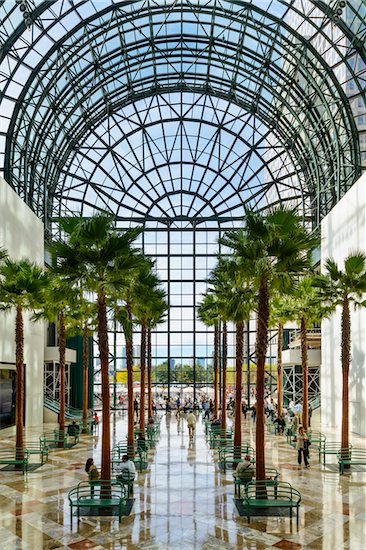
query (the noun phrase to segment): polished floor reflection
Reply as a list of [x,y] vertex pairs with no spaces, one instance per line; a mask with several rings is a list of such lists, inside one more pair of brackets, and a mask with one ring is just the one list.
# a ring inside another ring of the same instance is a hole
[[[135,549],[157,550],[174,549],[283,549],[364,550],[366,546],[366,519],[365,502],[366,472],[356,466],[350,475],[339,476],[335,462],[325,466],[320,465],[314,452],[309,470],[297,466],[296,452],[282,437],[266,434],[267,465],[277,467],[283,481],[288,481],[302,493],[302,500],[299,529],[288,517],[253,518],[250,524],[236,513],[231,472],[221,473],[218,468],[216,451],[209,450],[200,416],[194,440],[190,442],[185,419],[178,422],[174,415],[163,415],[161,425],[161,435],[155,450],[149,450],[149,469],[138,476],[132,515],[119,522],[117,518],[82,517],[78,526],[74,517],[74,531],[70,530],[70,513],[67,498],[67,491],[79,481],[87,479],[84,469],[86,458],[93,455],[97,465],[100,464],[100,437],[83,436],[79,444],[70,450],[51,451],[48,464],[29,474],[27,483],[19,473],[0,471],[0,548],[4,550],[16,548],[27,549]],[[126,433],[126,417],[117,412],[112,418],[112,434],[115,441],[123,439]],[[253,423],[249,418],[243,425],[244,439],[254,443]],[[8,430],[0,433],[1,449],[13,443],[13,437]],[[354,446],[365,446],[365,440],[353,437]]]

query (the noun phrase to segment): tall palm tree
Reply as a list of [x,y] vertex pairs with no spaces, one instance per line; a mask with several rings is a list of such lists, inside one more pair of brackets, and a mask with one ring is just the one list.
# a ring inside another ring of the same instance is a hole
[[140,383],[141,390],[140,403],[140,432],[143,433],[145,429],[145,415],[146,371],[147,328],[150,316],[150,302],[154,292],[157,289],[160,282],[158,277],[152,272],[153,264],[148,263],[145,269],[141,270],[137,280],[136,291],[137,296],[134,311],[135,317],[138,323],[141,327],[140,365],[140,374],[141,378]]
[[291,287],[294,276],[305,271],[308,265],[307,252],[314,246],[315,242],[309,235],[306,229],[301,226],[300,219],[294,212],[281,207],[270,212],[266,216],[252,212],[246,212],[246,228],[228,231],[220,240],[221,244],[232,249],[234,254],[240,261],[241,268],[248,279],[252,281],[253,290],[256,294],[257,327],[256,346],[257,368],[256,396],[257,402],[256,439],[256,479],[265,480],[264,425],[264,395],[265,361],[268,343],[269,306],[271,295],[275,289],[283,289]]
[[237,456],[235,458],[240,458],[241,454],[242,433],[241,424],[242,398],[242,381],[243,359],[244,337],[244,321],[250,320],[250,314],[253,308],[252,297],[252,292],[246,287],[244,282],[241,282],[240,272],[236,272],[236,276],[233,280],[233,287],[229,296],[227,309],[230,319],[235,323],[236,339],[236,381],[235,385],[236,389],[235,402],[234,444]]
[[226,412],[227,377],[227,358],[228,354],[227,333],[227,324],[230,319],[228,311],[228,305],[227,298],[231,290],[231,284],[228,279],[228,273],[229,269],[227,260],[223,258],[219,258],[218,263],[212,271],[208,280],[210,287],[208,292],[214,295],[217,302],[218,309],[220,313],[220,321],[222,325],[222,345],[221,368],[222,397],[221,400],[221,431],[224,435],[226,431],[227,410]]
[[0,310],[15,310],[16,315],[15,320],[16,367],[16,448],[20,450],[20,456],[22,456],[23,442],[24,395],[24,338],[23,317],[24,311],[35,312],[43,301],[43,294],[49,282],[48,277],[41,266],[35,264],[26,259],[16,261],[6,258],[0,268]]
[[343,449],[349,448],[349,379],[351,332],[350,303],[353,303],[355,307],[366,307],[366,300],[362,299],[366,291],[366,254],[361,251],[356,251],[349,254],[344,261],[344,270],[339,269],[337,262],[331,258],[326,259],[324,266],[325,273],[316,277],[314,283],[319,289],[324,300],[335,309],[339,305],[342,311],[341,318],[341,356],[342,378],[342,416],[341,445]]
[[203,294],[203,298],[197,313],[198,317],[202,323],[209,327],[214,327],[214,414],[215,418],[218,418],[219,401],[218,396],[218,382],[219,360],[219,347],[220,337],[219,330],[221,318],[220,310],[218,298],[213,292]]
[[133,380],[133,327],[135,323],[134,315],[139,299],[139,286],[143,277],[150,272],[153,264],[149,259],[141,257],[141,259],[136,267],[130,271],[126,280],[126,284],[121,293],[120,297],[123,302],[123,307],[118,309],[116,313],[116,318],[120,323],[123,329],[125,337],[127,378],[128,404],[128,419],[127,440],[129,456],[132,457],[134,452],[134,409]]
[[65,425],[65,410],[66,406],[65,399],[65,391],[66,339],[68,324],[72,317],[72,307],[77,299],[78,291],[69,285],[64,283],[60,277],[52,276],[50,283],[44,295],[44,300],[42,305],[34,316],[35,320],[43,318],[50,322],[56,322],[58,335],[59,365],[60,402],[59,421],[59,446],[63,447],[64,443]]
[[147,330],[147,371],[148,403],[148,417],[152,417],[152,330],[165,321],[166,317],[166,313],[168,309],[168,305],[166,301],[166,292],[162,289],[156,289],[149,304],[149,312]]
[[89,357],[90,353],[89,346],[89,339],[96,326],[96,308],[95,304],[87,300],[84,295],[82,288],[78,288],[78,290],[74,304],[74,308],[70,312],[70,316],[68,320],[69,334],[82,336],[83,340],[83,407],[82,422],[83,424],[82,433],[86,434],[88,430],[88,424],[87,426],[89,405],[88,401],[89,385]]
[[300,324],[301,356],[303,382],[302,387],[303,393],[302,408],[303,406],[302,423],[305,432],[308,428],[308,337],[307,339],[308,329],[330,313],[329,307],[324,306],[322,298],[318,290],[314,285],[314,278],[310,275],[302,278],[294,288],[290,296],[287,301],[287,315]]
[[128,412],[127,416],[128,420],[127,435],[128,454],[131,459],[134,455],[134,420],[133,375],[133,329],[134,323],[130,303],[128,301],[127,304],[122,306],[114,306],[114,318],[121,325],[125,338],[126,361],[127,377]]
[[52,251],[56,258],[59,273],[73,283],[80,282],[85,290],[95,293],[97,305],[97,329],[102,381],[102,444],[101,477],[107,480],[111,478],[110,431],[110,397],[108,363],[109,346],[108,337],[107,305],[117,292],[121,292],[126,285],[126,280],[130,272],[141,264],[142,256],[132,245],[141,232],[141,228],[131,229],[124,232],[115,229],[113,221],[111,217],[99,215],[89,219],[69,219],[60,221],[61,227],[67,237],[67,242],[61,242],[53,244]]
[[242,389],[243,354],[244,344],[244,321],[249,320],[251,311],[253,307],[252,293],[236,259],[230,260],[224,259],[220,259],[216,271],[216,276],[221,277],[221,287],[218,291],[228,319],[235,323],[236,343],[236,359],[235,404],[234,439],[234,444],[237,454],[236,458],[240,458],[240,453],[242,436],[241,431]]
[[270,316],[269,325],[272,327],[277,327],[278,336],[277,345],[277,411],[278,417],[282,417],[283,401],[283,393],[282,380],[283,376],[282,369],[282,356],[283,334],[283,329],[286,322],[292,320],[292,312],[289,312],[288,296],[284,296],[278,293],[277,292],[274,296],[270,305]]

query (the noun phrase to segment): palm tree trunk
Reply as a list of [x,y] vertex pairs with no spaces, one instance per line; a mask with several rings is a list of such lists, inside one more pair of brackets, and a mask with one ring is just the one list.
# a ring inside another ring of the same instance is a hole
[[147,375],[148,383],[147,381],[148,389],[148,418],[151,418],[153,414],[152,407],[152,347],[151,334],[151,330],[152,329],[148,328],[147,335]]
[[66,344],[66,340],[65,321],[63,312],[60,312],[58,316],[59,334],[59,340],[58,344],[59,350],[59,358],[60,380],[60,401],[59,424],[59,441],[58,446],[63,448],[64,444],[65,424],[65,364]]
[[301,359],[302,363],[303,383],[303,403],[302,422],[305,433],[308,429],[308,366],[307,333],[307,327],[306,320],[304,316],[302,316],[301,321]]
[[101,369],[102,401],[102,443],[101,466],[101,479],[106,480],[111,479],[111,461],[110,438],[110,396],[109,373],[108,355],[109,351],[108,346],[108,333],[106,307],[106,296],[103,288],[98,291],[98,298],[97,302],[98,310],[97,314],[98,318],[98,341]]
[[140,373],[141,377],[140,382],[141,387],[140,404],[140,433],[144,435],[145,429],[145,384],[146,386],[145,378],[146,356],[146,323],[143,322],[141,326],[141,348],[140,353],[141,357],[140,362]]
[[[128,454],[131,459],[134,455],[134,409],[133,382],[133,343],[132,328],[130,334],[126,335],[126,358],[127,376],[128,398],[128,431],[127,436]],[[129,322],[132,327],[132,321],[131,305],[127,303],[126,308]]]
[[89,332],[88,323],[87,320],[84,324],[83,345],[83,428],[82,433],[87,433],[88,406],[88,374],[89,352]]
[[264,422],[264,390],[265,368],[265,361],[268,344],[269,299],[268,285],[267,280],[263,278],[260,283],[258,304],[257,327],[256,347],[257,365],[256,394],[256,480],[265,480]]
[[[342,376],[342,408],[341,445],[342,449],[347,449],[349,446],[349,387],[348,389],[349,381],[350,349],[350,333],[351,327],[349,303],[348,295],[346,295],[343,301],[341,327],[341,354]],[[349,465],[345,465],[345,469],[349,469]]]
[[282,351],[283,329],[283,325],[280,321],[278,324],[278,332],[277,355],[278,362],[277,369],[277,397],[278,405],[277,409],[278,417],[281,418],[282,414],[283,397],[282,386]]
[[219,327],[218,323],[215,323],[214,330],[214,417],[218,419],[218,364],[219,342]]
[[[22,310],[21,306],[17,306],[16,311],[15,336],[16,350],[16,444],[16,458],[22,460],[24,456],[23,452],[24,442],[23,430],[24,418],[24,330]],[[21,469],[21,465],[17,465],[14,467]]]
[[234,460],[237,460],[241,458],[241,444],[242,440],[241,427],[241,412],[242,390],[242,379],[243,355],[244,321],[236,322],[236,386],[235,409],[235,420],[234,443]]
[[222,343],[222,399],[221,422],[221,430],[224,435],[226,428],[226,387],[227,365],[227,325],[226,321],[223,322]]

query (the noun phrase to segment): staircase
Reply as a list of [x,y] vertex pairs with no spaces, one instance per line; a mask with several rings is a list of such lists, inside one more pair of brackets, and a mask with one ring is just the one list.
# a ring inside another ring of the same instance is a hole
[[[44,407],[58,415],[60,411],[60,403],[52,397],[49,393],[45,392],[44,395]],[[81,420],[83,415],[82,409],[78,409],[67,405],[65,407],[65,418],[73,420]],[[88,408],[88,418],[93,416],[93,410]]]

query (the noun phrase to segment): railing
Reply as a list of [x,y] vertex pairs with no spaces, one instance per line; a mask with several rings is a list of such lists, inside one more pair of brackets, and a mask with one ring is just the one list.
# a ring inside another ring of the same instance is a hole
[[[301,336],[301,330],[299,329],[293,329],[289,334],[289,338],[288,347],[292,347],[297,340],[300,340]],[[322,328],[318,327],[317,328],[307,329],[307,337],[309,341],[313,338],[311,337],[316,337],[316,341],[321,339],[321,329]]]
[[309,401],[309,406],[311,406],[312,410],[316,410],[316,409],[320,408],[321,404],[321,399],[320,392],[318,395],[314,397],[310,400]]
[[[44,396],[44,406],[56,413],[60,413],[60,403],[56,400],[50,394],[45,391]],[[67,405],[65,407],[65,417],[71,419],[82,419],[83,413],[82,409],[80,409]],[[93,410],[88,408],[88,417],[93,417]]]

